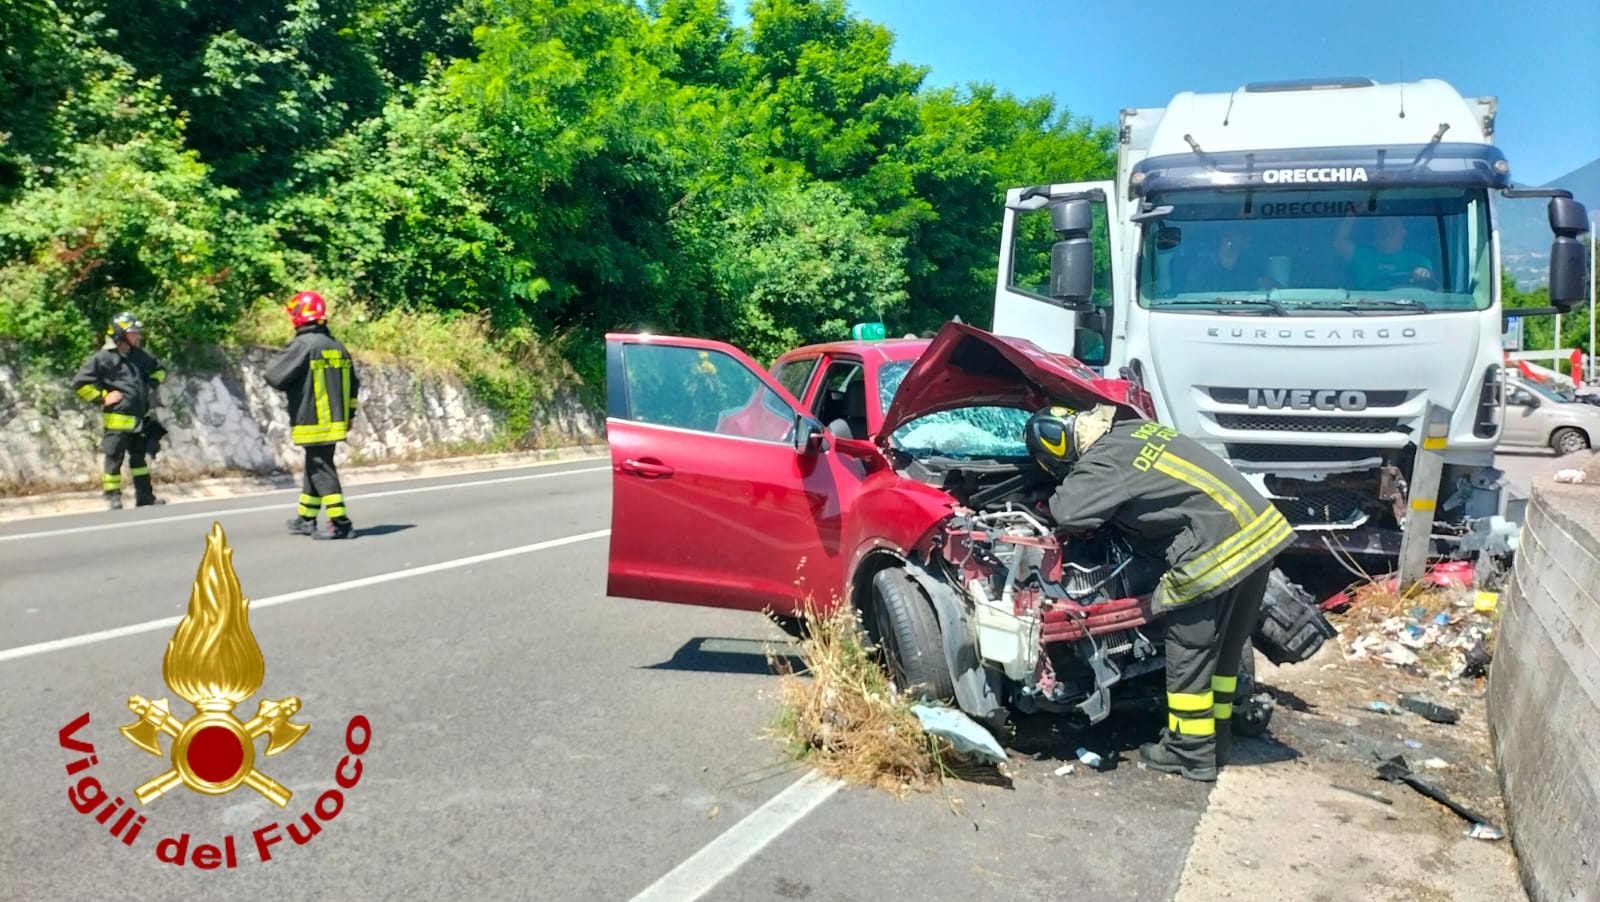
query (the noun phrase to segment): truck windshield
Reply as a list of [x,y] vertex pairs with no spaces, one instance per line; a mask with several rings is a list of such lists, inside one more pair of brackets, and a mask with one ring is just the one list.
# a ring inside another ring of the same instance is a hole
[[1175,192],[1149,198],[1154,205],[1173,205],[1171,215],[1143,225],[1139,272],[1139,303],[1146,308],[1272,316],[1337,309],[1353,315],[1485,310],[1493,303],[1487,191],[1481,189],[1387,187],[1361,190],[1311,190],[1277,189]]

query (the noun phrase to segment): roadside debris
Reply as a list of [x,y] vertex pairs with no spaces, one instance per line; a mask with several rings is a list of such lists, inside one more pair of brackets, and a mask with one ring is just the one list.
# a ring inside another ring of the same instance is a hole
[[973,755],[990,763],[1001,764],[1009,760],[1005,751],[996,741],[991,733],[961,711],[947,706],[934,706],[922,703],[911,705],[911,710],[918,718],[924,730],[928,733],[948,740],[956,752]]
[[1569,469],[1559,470],[1554,477],[1554,481],[1558,483],[1563,483],[1578,484],[1585,483],[1587,475],[1585,471],[1580,469]]
[[1066,764],[1057,768],[1053,773],[1056,777],[1062,777],[1070,775],[1074,771],[1074,766],[1071,764]]
[[1497,632],[1499,616],[1497,593],[1475,589],[1471,562],[1444,562],[1430,568],[1423,579],[1402,593],[1394,576],[1362,583],[1328,598],[1320,604],[1340,630],[1348,659],[1373,661],[1420,675],[1473,679],[1483,676],[1492,658],[1492,645]]
[[1339,784],[1330,784],[1331,788],[1372,800],[1389,806],[1393,806],[1394,802],[1390,799],[1377,793],[1367,791]]
[[1400,706],[1434,723],[1447,724],[1454,724],[1459,722],[1461,716],[1459,711],[1429,702],[1415,696],[1399,696]]
[[1459,804],[1446,793],[1412,772],[1404,757],[1397,755],[1381,762],[1377,769],[1377,777],[1392,782],[1404,782],[1420,793],[1440,803],[1471,824],[1466,834],[1473,839],[1498,840],[1504,837],[1503,831],[1487,822],[1486,818]]
[[1091,768],[1098,770],[1102,766],[1103,761],[1100,755],[1086,748],[1081,747],[1076,750],[1076,754],[1080,762]]

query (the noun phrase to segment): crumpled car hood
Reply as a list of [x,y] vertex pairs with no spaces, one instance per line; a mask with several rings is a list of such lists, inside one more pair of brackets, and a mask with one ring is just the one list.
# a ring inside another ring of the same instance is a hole
[[1154,420],[1153,404],[1147,391],[1126,380],[1101,378],[1073,358],[1049,353],[1026,339],[999,336],[967,324],[948,321],[904,376],[875,438],[882,445],[895,430],[913,420],[937,412],[971,406],[998,406],[1035,410],[1055,403],[1081,408],[1107,402],[1121,408],[1118,420],[1130,415]]

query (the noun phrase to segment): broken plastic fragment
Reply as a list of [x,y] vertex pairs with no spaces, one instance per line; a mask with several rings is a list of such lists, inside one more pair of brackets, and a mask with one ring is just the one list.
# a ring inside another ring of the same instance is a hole
[[1096,753],[1080,746],[1076,751],[1079,761],[1092,768],[1098,769],[1102,763],[1102,758]]
[[1504,839],[1504,833],[1499,829],[1486,823],[1474,823],[1464,834],[1470,838],[1494,841]]
[[1449,763],[1439,758],[1436,757],[1427,759],[1422,762],[1422,766],[1431,769],[1447,769],[1450,767]]
[[1563,469],[1555,474],[1554,480],[1559,483],[1563,483],[1580,484],[1586,482],[1586,474],[1584,470],[1578,469]]
[[1408,748],[1415,749],[1421,749],[1422,745],[1420,741],[1408,739],[1403,742]]
[[953,708],[919,703],[912,706],[911,710],[919,719],[926,732],[949,740],[956,751],[965,754],[973,754],[992,763],[1001,763],[1008,760],[1007,754],[990,732],[962,712]]
[[1399,696],[1400,706],[1417,714],[1434,723],[1447,724],[1454,724],[1460,720],[1460,711],[1434,704],[1413,696]]
[[1498,593],[1487,591],[1477,591],[1474,606],[1477,611],[1486,613],[1495,609],[1498,603]]
[[1070,775],[1073,770],[1073,764],[1065,764],[1055,770],[1053,775],[1060,777]]

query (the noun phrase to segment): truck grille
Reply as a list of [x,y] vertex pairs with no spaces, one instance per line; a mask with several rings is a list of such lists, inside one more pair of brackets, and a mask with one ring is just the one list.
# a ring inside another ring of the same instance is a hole
[[1295,498],[1274,500],[1274,504],[1292,526],[1311,525],[1326,525],[1350,521],[1361,513],[1361,496],[1346,490],[1322,490],[1306,492]]
[[[1396,407],[1405,403],[1410,393],[1404,390],[1378,390],[1365,392],[1368,408]],[[1248,388],[1225,388],[1217,387],[1208,389],[1208,393],[1214,401],[1219,403],[1244,405],[1248,403]]]
[[1231,429],[1310,432],[1314,433],[1381,434],[1399,430],[1400,418],[1386,417],[1327,417],[1317,416],[1216,413],[1215,418],[1220,426]]
[[1225,443],[1225,455],[1231,460],[1255,463],[1283,463],[1346,462],[1385,457],[1382,449],[1371,448],[1265,444]]

